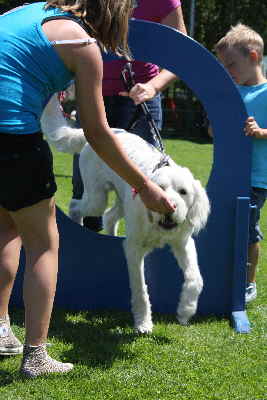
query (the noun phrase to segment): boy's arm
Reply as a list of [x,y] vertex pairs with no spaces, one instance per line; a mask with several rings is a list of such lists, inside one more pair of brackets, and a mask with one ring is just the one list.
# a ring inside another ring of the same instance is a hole
[[245,128],[244,128],[246,136],[251,136],[257,138],[263,139],[267,139],[267,129],[261,128],[259,126],[254,118],[255,117],[250,117],[246,120],[245,124]]

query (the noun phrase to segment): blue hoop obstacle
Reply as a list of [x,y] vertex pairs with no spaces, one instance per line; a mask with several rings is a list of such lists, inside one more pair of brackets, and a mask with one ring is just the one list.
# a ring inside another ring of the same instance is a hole
[[[197,42],[171,28],[148,22],[133,20],[130,27],[130,45],[135,59],[154,63],[175,73],[193,90],[206,109],[214,131],[214,160],[207,188],[212,210],[207,226],[196,239],[200,267],[204,282],[204,288],[199,301],[198,315],[228,315],[232,320],[233,325],[237,332],[244,333],[249,332],[250,326],[245,310],[245,292],[248,232],[251,142],[243,133],[244,122],[247,116],[243,103],[236,88],[228,74],[212,54]],[[130,293],[126,263],[122,248],[122,238],[109,237],[91,232],[75,224],[58,209],[57,214],[60,237],[60,253],[59,276],[55,306],[67,309],[109,309],[130,310]],[[154,311],[174,314],[183,278],[170,252],[167,248],[155,251],[145,258],[146,277],[152,304]],[[12,305],[22,306],[22,276],[25,257],[22,253],[20,270],[17,277],[11,300]],[[195,154],[196,162],[199,155]]]

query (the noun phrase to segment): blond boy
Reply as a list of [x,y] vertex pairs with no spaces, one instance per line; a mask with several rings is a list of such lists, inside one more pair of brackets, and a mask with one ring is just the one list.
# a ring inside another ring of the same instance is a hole
[[228,32],[215,46],[216,54],[235,82],[245,104],[249,117],[245,124],[245,134],[252,137],[253,142],[252,159],[251,184],[251,203],[257,207],[251,209],[249,232],[248,263],[249,264],[246,294],[246,303],[253,300],[257,297],[256,280],[256,271],[259,258],[259,252],[260,248],[259,243],[263,238],[259,225],[260,214],[260,210],[263,206],[267,196],[267,80],[263,73],[262,65],[264,45],[263,40],[260,35],[249,27],[240,23],[230,28]]

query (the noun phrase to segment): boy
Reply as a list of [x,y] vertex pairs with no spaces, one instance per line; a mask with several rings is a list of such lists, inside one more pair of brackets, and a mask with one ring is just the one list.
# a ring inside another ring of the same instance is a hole
[[245,104],[249,117],[245,124],[245,134],[252,137],[253,141],[251,181],[251,203],[258,207],[251,209],[249,233],[248,262],[248,275],[245,299],[246,303],[255,299],[257,295],[256,282],[256,270],[258,262],[260,249],[259,242],[263,237],[259,227],[260,211],[264,204],[267,194],[267,80],[263,73],[262,64],[264,45],[263,40],[260,35],[247,26],[240,23],[230,28],[228,32],[215,46],[216,54],[235,82]]

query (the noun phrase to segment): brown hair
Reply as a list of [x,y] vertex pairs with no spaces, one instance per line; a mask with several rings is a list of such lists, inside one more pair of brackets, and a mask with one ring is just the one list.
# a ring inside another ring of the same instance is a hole
[[245,56],[248,55],[251,50],[255,50],[258,54],[260,63],[263,60],[264,44],[262,37],[259,34],[249,27],[243,24],[239,23],[235,26],[232,26],[231,28],[223,38],[221,38],[215,46],[214,49],[217,53],[233,47],[241,51]]
[[70,12],[75,16],[81,19],[83,23],[87,26],[89,32],[98,42],[102,49],[114,52],[119,55],[122,55],[129,59],[130,53],[127,40],[128,38],[128,19],[130,18],[133,7],[133,3],[132,0],[47,0],[46,8],[51,7],[58,8],[66,12]]

